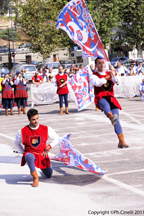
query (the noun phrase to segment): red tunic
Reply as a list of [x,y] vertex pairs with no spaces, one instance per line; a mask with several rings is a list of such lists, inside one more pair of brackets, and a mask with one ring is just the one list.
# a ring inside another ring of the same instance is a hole
[[39,76],[33,76],[32,79],[33,80],[36,82],[38,82],[38,83],[43,80],[43,78],[40,74]]
[[18,85],[15,85],[15,98],[27,98],[28,96],[26,90],[26,85],[24,85],[22,81],[19,81]]
[[63,83],[67,81],[67,75],[65,74],[62,75],[58,74],[55,76],[57,83],[57,88],[58,86],[57,90],[57,94],[65,94],[69,93],[69,91],[67,85],[65,85],[62,87],[60,87]]
[[[107,83],[99,87],[95,86],[94,86],[95,102],[96,106],[100,109],[99,105],[98,107],[98,103],[102,98],[106,98],[107,99],[117,107],[117,108],[122,109],[116,98],[114,96],[114,88],[113,90],[114,83],[110,80],[108,80]],[[107,71],[105,75],[102,75],[96,72],[94,73],[92,73],[100,78],[104,78],[110,74],[111,73]]]
[[10,84],[10,81],[6,81],[4,85],[2,80],[1,84],[2,86],[2,98],[14,99],[14,93]]
[[44,150],[46,147],[46,142],[48,139],[48,127],[43,125],[39,125],[38,129],[34,130],[32,130],[29,126],[25,126],[21,131],[22,139],[22,143],[25,147],[25,148],[21,163],[21,166],[24,166],[26,162],[25,159],[25,155],[28,153],[33,153],[36,159],[35,162],[35,166],[41,169],[44,169],[50,167],[50,160],[48,156],[45,158],[42,154]]

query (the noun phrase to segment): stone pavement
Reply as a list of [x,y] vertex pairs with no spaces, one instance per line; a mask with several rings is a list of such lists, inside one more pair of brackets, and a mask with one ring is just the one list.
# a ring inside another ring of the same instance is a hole
[[[16,149],[14,145],[15,136],[18,130],[25,126],[28,122],[26,115],[22,114],[18,117],[17,112],[17,108],[14,108],[14,116],[5,116],[5,112],[1,108],[0,123],[0,216],[62,216],[115,215],[144,215],[144,135],[144,103],[139,97],[131,99],[118,99],[123,109],[120,113],[120,119],[127,144],[131,147],[127,149],[117,149],[118,140],[111,124],[101,111],[95,111],[95,107],[93,103],[85,110],[78,112],[75,103],[70,103],[69,106],[70,115],[63,114],[60,117],[58,103],[50,105],[37,106],[39,113],[40,123],[53,127],[59,136],[71,133],[71,142],[74,147],[87,157],[94,161],[96,165],[109,171],[101,178],[90,173],[74,168],[68,168],[63,163],[52,161],[53,171],[53,175],[51,179],[47,179],[42,175],[41,171],[37,168],[40,179],[39,188],[32,188],[32,179],[27,166],[20,167],[21,154],[16,154],[12,152]],[[50,155],[54,155],[58,153],[59,147],[57,146],[50,151]]]

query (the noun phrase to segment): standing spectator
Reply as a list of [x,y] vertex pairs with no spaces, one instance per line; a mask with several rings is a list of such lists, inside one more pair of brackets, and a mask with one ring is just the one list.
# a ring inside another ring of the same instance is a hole
[[117,64],[117,74],[121,76],[124,76],[128,74],[128,69],[124,66],[121,65],[121,62],[118,61]]
[[75,75],[74,70],[71,66],[69,74],[70,79],[72,76],[73,75]]
[[134,67],[134,65],[132,63],[130,66],[128,75],[131,76],[135,76],[136,74]]
[[21,104],[23,107],[23,114],[26,114],[26,99],[28,96],[26,90],[26,80],[23,78],[21,73],[19,72],[16,73],[17,76],[16,81],[15,79],[14,83],[16,87],[15,92],[15,98],[17,103],[18,109],[18,115],[22,114],[21,113]]
[[137,69],[137,75],[144,75],[144,69],[142,65],[144,63],[140,62],[139,65],[139,67]]
[[63,114],[63,97],[65,101],[65,104],[66,114],[70,114],[68,110],[68,95],[69,91],[67,85],[67,79],[68,79],[67,75],[63,73],[63,67],[61,66],[59,66],[59,72],[55,77],[56,80],[55,85],[57,85],[57,93],[59,96],[60,114],[59,112],[60,115]]
[[13,83],[11,79],[8,74],[6,74],[3,81],[1,82],[2,88],[2,99],[6,114],[7,117],[8,115],[8,109],[10,106],[10,111],[11,115],[14,115],[13,112],[14,95],[12,88],[13,84]]
[[52,67],[49,67],[49,72],[46,74],[47,78],[47,82],[48,82],[50,74],[51,76],[52,74]]
[[66,74],[68,74],[68,69],[69,68],[65,67],[64,72]]
[[37,88],[40,84],[44,83],[44,81],[41,75],[39,75],[38,71],[36,71],[34,76],[32,78],[32,83],[37,85]]
[[41,75],[44,80],[44,77],[43,68],[39,68],[39,72],[38,70],[39,74],[40,75]]
[[90,68],[93,73],[97,71],[94,70],[94,65],[92,64],[91,63]]
[[134,64],[134,68],[136,74],[139,67],[139,61],[137,59],[136,64],[135,66]]
[[142,102],[144,99],[144,79],[142,79],[142,82],[139,87],[140,94],[142,97]]
[[83,68],[83,65],[81,64],[80,63],[79,70],[80,72]]
[[[27,75],[25,70],[24,69],[23,67],[21,70],[22,77],[25,78],[26,82],[26,91],[28,95],[28,84],[27,83],[29,82],[28,77],[28,75]],[[26,105],[28,105],[27,99],[28,99],[27,97],[26,101]],[[21,110],[23,111],[23,106],[21,106]]]
[[49,80],[48,81],[49,83],[53,83],[53,76],[51,75],[49,75]]

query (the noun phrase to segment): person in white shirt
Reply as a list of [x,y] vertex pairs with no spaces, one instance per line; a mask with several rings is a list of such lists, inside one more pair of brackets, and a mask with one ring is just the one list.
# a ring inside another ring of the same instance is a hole
[[134,65],[132,63],[130,66],[128,75],[131,76],[135,76],[136,74],[136,70],[135,72]]
[[128,69],[126,67],[121,65],[121,62],[118,61],[117,63],[117,67],[116,71],[117,69],[117,74],[120,76],[124,76],[128,74]]
[[141,63],[140,61],[139,66],[137,69],[137,73],[135,74],[140,75],[144,75],[144,70],[142,61]]
[[[50,164],[50,160],[48,155],[48,151],[52,148],[59,143],[59,137],[54,130],[50,127],[49,127],[39,124],[39,118],[38,111],[35,109],[31,109],[27,112],[27,116],[30,123],[26,126],[20,130],[18,130],[14,143],[17,148],[19,152],[23,154],[21,165],[22,166],[24,166],[26,162],[30,170],[31,174],[33,178],[33,187],[37,187],[39,183],[39,178],[35,167],[40,168],[47,178],[51,178],[53,170]],[[48,138],[52,139],[53,140],[51,144],[46,145]]]
[[139,87],[140,94],[142,97],[142,102],[144,99],[144,79],[142,79],[142,82]]

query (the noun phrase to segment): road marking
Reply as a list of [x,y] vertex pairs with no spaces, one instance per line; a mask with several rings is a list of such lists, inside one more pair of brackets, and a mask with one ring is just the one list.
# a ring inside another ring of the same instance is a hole
[[133,173],[138,172],[144,172],[144,169],[139,169],[141,170],[134,170],[121,172],[112,173],[107,175],[108,176],[114,175],[118,175],[131,173],[135,172]]
[[125,189],[126,189],[136,194],[140,195],[144,197],[144,191],[141,190],[128,185],[117,180],[111,178],[106,175],[105,175],[101,178],[111,183],[113,183],[113,184]]
[[8,136],[4,134],[0,133],[0,136],[3,136],[4,137],[12,140],[15,141],[15,138]]
[[132,115],[123,111],[120,112],[125,115],[135,122],[140,125],[144,125],[143,123],[142,123],[138,120],[132,116],[130,116]]

